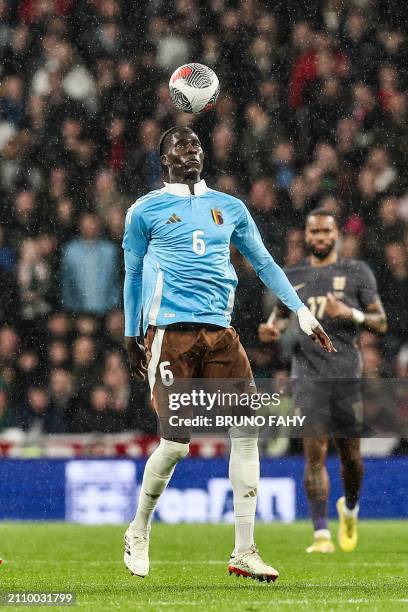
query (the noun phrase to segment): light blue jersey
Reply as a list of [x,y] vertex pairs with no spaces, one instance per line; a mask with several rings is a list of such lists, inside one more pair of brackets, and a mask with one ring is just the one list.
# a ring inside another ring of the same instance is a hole
[[125,317],[125,336],[138,336],[140,332],[140,320],[142,306],[144,333],[149,325],[164,326],[179,322],[205,323],[228,327],[230,323],[238,279],[230,260],[230,242],[250,261],[261,280],[292,310],[296,311],[303,305],[281,268],[275,262],[264,246],[258,230],[248,210],[242,201],[230,195],[211,189],[202,180],[195,184],[194,196],[186,184],[165,184],[164,188],[151,192],[137,200],[127,211],[123,244],[126,272],[124,291]]

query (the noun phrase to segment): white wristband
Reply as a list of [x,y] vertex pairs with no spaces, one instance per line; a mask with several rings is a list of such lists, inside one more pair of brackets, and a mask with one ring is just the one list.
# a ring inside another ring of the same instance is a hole
[[365,314],[361,311],[355,308],[352,308],[352,321],[359,325],[363,324],[365,320]]
[[308,308],[304,305],[298,309],[297,314],[300,328],[305,334],[309,336],[313,334],[316,327],[320,327],[318,320],[314,317]]

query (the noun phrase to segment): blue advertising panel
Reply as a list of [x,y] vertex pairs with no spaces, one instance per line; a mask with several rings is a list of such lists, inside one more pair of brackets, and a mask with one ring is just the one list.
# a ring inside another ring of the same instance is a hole
[[[117,459],[36,459],[32,460],[2,459],[0,463],[0,519],[15,520],[65,520],[91,524],[127,522],[133,516],[139,486],[141,482],[145,460]],[[156,512],[156,519],[167,523],[188,522],[232,522],[232,493],[228,479],[228,459],[201,459],[189,458],[179,464],[168,488],[163,495]],[[258,498],[258,520],[291,522],[308,517],[308,510],[303,485],[303,461],[301,457],[264,459],[261,463],[261,481]],[[408,518],[408,458],[395,457],[384,459],[365,459],[365,475],[360,514],[361,518]],[[338,460],[332,456],[327,462],[331,480],[330,516],[335,517],[335,501],[342,493]]]

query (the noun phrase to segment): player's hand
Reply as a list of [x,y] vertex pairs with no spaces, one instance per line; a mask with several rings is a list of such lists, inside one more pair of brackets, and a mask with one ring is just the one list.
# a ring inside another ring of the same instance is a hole
[[132,373],[138,378],[145,380],[147,370],[146,363],[146,358],[144,346],[137,341],[137,338],[131,337],[125,337],[125,343],[128,356],[131,365],[131,369]]
[[327,299],[325,309],[325,315],[334,318],[345,320],[352,320],[353,315],[352,308],[348,306],[344,303],[336,298],[330,291],[327,295]]
[[261,323],[258,328],[258,336],[260,341],[264,343],[276,342],[280,339],[281,333],[277,326],[272,323]]
[[300,329],[313,340],[317,344],[319,345],[328,352],[337,352],[328,336],[324,331],[321,325],[306,306],[302,306],[297,312]]

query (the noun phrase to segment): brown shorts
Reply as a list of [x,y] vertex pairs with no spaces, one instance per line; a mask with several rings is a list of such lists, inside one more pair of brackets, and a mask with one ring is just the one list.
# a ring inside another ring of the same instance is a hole
[[[217,385],[225,390],[229,387],[228,380],[241,393],[254,393],[253,375],[247,355],[234,328],[220,328],[213,326],[206,327],[193,324],[182,324],[163,327],[149,327],[145,340],[145,345],[152,402],[160,420],[162,431],[173,412],[169,407],[169,395],[175,392],[188,392],[190,388],[204,387],[208,389]],[[185,405],[177,413],[190,418],[196,412],[191,405]]]

